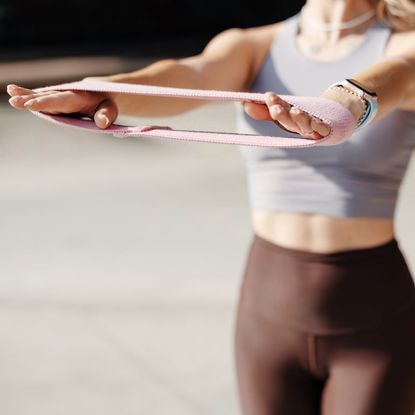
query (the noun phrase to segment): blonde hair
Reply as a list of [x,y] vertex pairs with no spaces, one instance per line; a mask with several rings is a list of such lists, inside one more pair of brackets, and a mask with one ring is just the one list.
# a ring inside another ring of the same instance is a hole
[[415,0],[371,0],[376,8],[378,19],[397,31],[402,31],[415,30]]

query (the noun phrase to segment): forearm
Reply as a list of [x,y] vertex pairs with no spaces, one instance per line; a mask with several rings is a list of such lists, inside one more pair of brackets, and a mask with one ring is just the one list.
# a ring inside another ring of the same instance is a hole
[[[223,31],[214,37],[206,46],[200,54],[180,59],[167,59],[156,62],[143,69],[131,73],[114,75],[105,79],[109,81],[195,89],[210,89],[238,91],[246,88],[249,82],[252,67],[254,60],[254,50],[259,41],[259,35],[255,35],[249,30],[235,28]],[[149,117],[156,117],[176,115],[193,109],[209,102],[208,100],[150,97],[126,95],[117,95],[113,97],[121,113]]]
[[[142,69],[129,73],[117,74],[101,78],[100,79],[113,82],[120,82],[136,84],[144,84],[185,88],[202,88],[203,81],[195,69],[183,63],[179,60],[171,59],[164,59],[156,62]],[[124,94],[111,94],[117,105],[120,114],[147,117],[159,117],[176,115],[188,111],[206,103],[206,101],[190,99],[166,98],[141,96]]]
[[[408,105],[411,100],[414,91],[415,77],[415,73],[413,63],[410,59],[386,59],[378,63],[351,77],[363,85],[369,90],[377,93],[379,106],[375,121],[380,119],[391,112],[399,108],[403,108]],[[325,91],[322,96],[339,102],[349,108],[355,117],[356,121],[360,118],[364,110],[364,105],[361,103],[359,98],[348,93],[340,88],[333,88]]]

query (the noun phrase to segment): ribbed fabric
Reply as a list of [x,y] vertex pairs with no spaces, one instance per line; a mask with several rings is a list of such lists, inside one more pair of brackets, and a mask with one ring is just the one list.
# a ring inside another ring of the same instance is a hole
[[[105,129],[98,128],[92,120],[62,115],[54,115],[31,111],[37,116],[60,125],[107,134],[112,134],[117,137],[146,136],[191,141],[252,146],[293,148],[298,147],[304,148],[318,146],[328,146],[337,145],[348,139],[352,134],[355,128],[355,121],[353,115],[347,108],[332,100],[316,97],[286,96],[280,96],[294,106],[326,122],[330,127],[330,133],[324,138],[316,140],[299,136],[289,138],[285,137],[279,137],[277,130],[271,135],[256,135],[201,131],[175,130],[167,126],[152,125],[136,126],[122,126],[114,124]],[[250,101],[265,104],[266,98],[264,94],[259,94],[240,92],[163,87],[141,84],[120,83],[85,80],[40,88],[35,91],[40,92],[55,90],[63,90],[109,92],[120,94],[126,94],[203,99],[222,101]]]
[[[271,211],[318,213],[338,217],[371,217],[390,218],[394,216],[399,189],[415,144],[415,112],[397,110],[377,122],[355,133],[346,141],[336,146],[308,148],[240,148],[247,165],[249,197],[252,208]],[[303,55],[296,46],[299,14],[287,20],[283,31],[273,41],[268,55],[249,91],[254,92],[274,91],[280,94],[318,96],[331,84],[342,79],[349,78],[382,58],[391,30],[381,23],[375,23],[367,32],[364,41],[344,58],[329,62],[315,61]],[[238,108],[237,127],[240,133],[268,135],[274,132],[277,127],[271,121],[257,121],[248,116],[242,108]],[[282,136],[290,136],[289,132],[278,132]]]

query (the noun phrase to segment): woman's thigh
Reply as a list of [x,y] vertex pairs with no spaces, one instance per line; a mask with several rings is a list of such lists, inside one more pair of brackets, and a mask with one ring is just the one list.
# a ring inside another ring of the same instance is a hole
[[[408,304],[415,295],[414,283],[398,246],[394,241],[379,247],[349,251],[333,254],[316,254],[279,247],[256,236],[248,256],[239,300],[235,336],[235,359],[240,401],[244,415],[319,415],[323,409],[326,415],[407,415],[406,409],[412,406],[410,390],[413,386],[414,367],[412,362],[415,345],[413,339],[414,326],[411,318],[395,321],[387,331],[378,331],[376,337],[356,333],[373,333],[373,328],[384,322],[404,304]],[[375,402],[384,402],[383,407],[400,405],[401,412],[363,412],[380,404]],[[402,387],[396,388],[398,375],[401,379]],[[321,410],[322,391],[324,384],[323,406]],[[345,332],[354,333],[348,337]]]
[[329,377],[324,389],[322,403],[322,415],[413,415],[415,411],[415,303],[410,308],[398,314],[388,323],[376,329],[345,336],[337,336],[332,338],[320,339],[320,358],[327,367],[329,373]]
[[304,335],[288,328],[273,324],[272,319],[265,319],[255,315],[255,312],[241,303],[238,309],[235,336],[235,361],[241,410],[243,415],[320,415],[320,400],[323,383],[310,375],[307,370],[306,353],[305,346],[306,340]]

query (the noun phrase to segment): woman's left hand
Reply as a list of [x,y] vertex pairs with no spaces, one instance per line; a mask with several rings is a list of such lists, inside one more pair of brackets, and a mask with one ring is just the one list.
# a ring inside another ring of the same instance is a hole
[[326,124],[322,121],[292,106],[273,92],[266,92],[266,105],[245,101],[243,105],[246,113],[255,120],[266,120],[273,121],[279,126],[292,132],[300,134],[304,137],[317,140],[327,136],[330,132],[330,126]]

